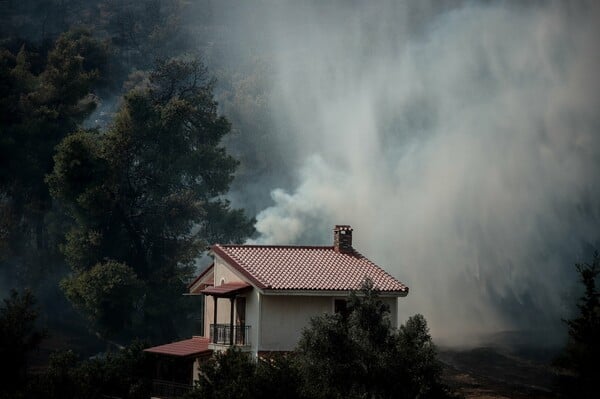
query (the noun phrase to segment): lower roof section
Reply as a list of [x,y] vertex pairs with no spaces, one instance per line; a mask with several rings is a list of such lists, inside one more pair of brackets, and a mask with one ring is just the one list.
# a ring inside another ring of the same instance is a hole
[[190,339],[175,342],[145,349],[144,351],[150,353],[173,356],[180,357],[185,357],[199,355],[204,353],[208,354],[212,353],[212,350],[208,349],[209,342],[208,338],[195,336]]
[[242,282],[237,282],[233,283],[226,283],[219,286],[210,286],[200,291],[200,293],[213,296],[220,297],[228,297],[237,295],[239,293],[251,288],[250,284]]

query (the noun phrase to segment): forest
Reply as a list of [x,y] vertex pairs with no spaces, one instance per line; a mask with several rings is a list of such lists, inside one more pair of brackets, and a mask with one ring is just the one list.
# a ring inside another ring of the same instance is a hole
[[[71,349],[81,357],[128,345],[136,338],[148,343],[169,341],[192,333],[199,306],[181,295],[197,271],[197,259],[213,242],[242,242],[254,233],[253,220],[243,209],[233,208],[225,197],[239,163],[225,146],[225,137],[231,134],[231,122],[220,113],[215,96],[215,72],[208,70],[197,47],[189,39],[198,27],[185,17],[196,7],[206,6],[179,1],[3,1],[1,3],[0,95],[0,283],[7,323],[13,321],[22,338],[3,329],[3,358],[15,360],[14,374],[3,379],[3,389],[21,385],[27,369],[18,360],[47,337],[60,349],[76,341]],[[20,309],[30,313],[18,324],[10,309]],[[22,348],[8,348],[12,340],[24,340]]]
[[[324,62],[325,76],[308,85],[306,76],[321,70],[296,65],[294,57],[311,58],[305,47],[290,56],[285,44],[269,53],[258,45],[273,39],[256,28],[264,18],[277,20],[260,9],[231,0],[198,0],[0,0],[0,348],[0,356],[8,371],[0,376],[0,398],[141,398],[149,395],[152,366],[142,349],[192,335],[197,327],[199,303],[181,294],[205,263],[207,248],[214,243],[261,242],[300,220],[311,226],[326,224],[325,209],[336,217],[343,213],[325,202],[345,202],[347,193],[331,192],[331,186],[354,187],[358,184],[339,171],[351,170],[364,185],[366,194],[347,201],[372,208],[360,213],[378,220],[377,208],[396,209],[396,197],[415,207],[427,202],[395,192],[393,183],[412,179],[392,172],[406,165],[387,162],[403,156],[421,147],[399,125],[427,138],[445,110],[432,104],[428,93],[420,93],[405,113],[395,115],[396,96],[384,81],[368,91],[360,80],[349,85],[368,99],[374,89],[385,93],[390,102],[374,98],[381,134],[374,142],[382,147],[370,158],[372,143],[353,132],[371,126],[331,121],[350,96],[336,75],[355,77],[354,66],[339,70]],[[188,397],[242,398],[261,397],[335,398],[356,397],[446,398],[457,395],[442,381],[442,369],[425,317],[415,314],[396,331],[389,326],[385,309],[367,286],[363,296],[353,298],[352,316],[315,319],[304,334],[296,357],[255,363],[234,350],[214,358],[206,367],[207,381],[223,379],[220,383],[200,384]],[[540,179],[534,174],[520,182],[512,169],[507,177],[498,172],[498,180],[520,189],[532,182],[580,195],[575,200],[566,194],[532,205],[521,197],[498,204],[495,210],[527,202],[527,207],[506,215],[493,213],[489,220],[522,220],[522,214],[542,215],[544,209],[564,210],[556,220],[570,220],[569,228],[561,230],[558,222],[533,219],[532,226],[551,226],[546,248],[536,234],[518,233],[516,239],[533,248],[512,247],[516,258],[506,260],[500,243],[510,229],[500,222],[489,230],[490,245],[469,216],[458,222],[460,231],[473,240],[476,254],[451,260],[471,269],[473,258],[486,259],[498,269],[477,265],[478,273],[493,282],[500,264],[528,283],[538,274],[521,271],[518,262],[542,259],[552,277],[578,287],[566,294],[571,311],[561,317],[534,310],[544,299],[557,297],[551,288],[539,296],[489,289],[480,303],[469,285],[464,293],[468,307],[458,318],[438,310],[434,326],[464,327],[483,313],[482,325],[496,304],[500,320],[516,313],[512,322],[519,327],[550,323],[568,337],[565,349],[553,364],[558,370],[556,397],[588,397],[596,388],[600,307],[596,283],[600,268],[597,255],[582,264],[572,254],[587,254],[598,242],[596,188]],[[377,58],[401,45],[381,40],[378,45],[359,49],[358,65],[378,77]],[[331,27],[331,41],[343,43],[390,36],[394,28],[369,23],[363,36],[346,38]],[[577,158],[591,167],[574,166],[557,152],[562,164],[595,176],[596,155],[592,150]],[[411,35],[423,35],[426,13],[418,8],[403,29]],[[285,241],[317,240],[309,228],[298,232],[291,228],[276,238]],[[440,281],[453,287],[428,286],[425,291],[455,291],[466,279],[453,275]],[[321,99],[285,91],[322,84]],[[322,15],[353,19],[334,0]],[[311,22],[299,5],[302,32],[286,32],[311,38]],[[455,250],[439,245],[442,256],[423,250],[429,265]],[[305,160],[302,155],[329,144],[335,151]],[[442,215],[422,230],[446,238],[452,236],[436,226]],[[378,237],[396,229],[407,237],[406,225],[372,230]],[[345,344],[345,352],[332,352],[323,336]],[[359,161],[368,158],[368,169],[347,164],[346,152]],[[319,129],[333,127],[343,132],[328,141]],[[463,212],[473,198],[451,205],[447,209]],[[466,166],[457,175],[470,175],[478,182],[477,168]],[[441,15],[460,2],[432,6]],[[319,105],[326,100],[334,112],[323,117]],[[393,199],[376,208],[370,201],[376,196]],[[422,212],[398,213],[409,220],[428,213],[427,208]],[[479,102],[484,97],[473,88],[468,101]],[[350,103],[349,111],[362,116],[365,109]],[[484,190],[477,193],[484,199],[502,197]],[[544,254],[547,247],[560,247],[555,257]],[[553,144],[553,133],[544,131],[543,141]],[[290,70],[275,70],[276,63],[291,64]],[[277,91],[271,87],[281,80],[290,83]],[[427,185],[421,188],[433,197],[439,192]],[[382,258],[393,259],[395,253],[384,248]],[[363,320],[367,310],[379,317],[375,320]],[[370,9],[364,12],[376,20],[382,15]],[[490,68],[475,71],[481,81]],[[283,108],[292,110],[287,120],[280,115]],[[247,36],[247,43],[235,43],[233,38]],[[596,141],[583,139],[593,151]],[[594,121],[580,125],[594,130]],[[557,165],[552,176],[563,177]],[[395,12],[402,7],[385,2]],[[335,184],[320,181],[331,176]],[[280,218],[282,208],[291,214]],[[313,121],[304,111],[315,112]],[[307,9],[319,2],[307,1]]]

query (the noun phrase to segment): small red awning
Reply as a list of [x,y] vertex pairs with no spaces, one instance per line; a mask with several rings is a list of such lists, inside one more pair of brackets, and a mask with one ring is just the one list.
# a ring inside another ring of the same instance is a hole
[[166,344],[145,349],[144,351],[150,353],[175,356],[180,357],[184,357],[202,354],[203,353],[210,354],[213,350],[208,349],[209,339],[204,337],[193,337],[193,338]]
[[204,289],[200,291],[200,293],[217,297],[231,297],[251,287],[248,283],[237,282],[235,283],[226,283],[219,286],[211,286]]

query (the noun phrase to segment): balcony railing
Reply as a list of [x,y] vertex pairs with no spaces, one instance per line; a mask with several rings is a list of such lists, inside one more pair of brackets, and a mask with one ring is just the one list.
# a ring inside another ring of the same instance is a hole
[[[231,324],[210,324],[210,343],[229,345],[231,342]],[[233,345],[245,346],[250,344],[249,334],[250,326],[246,325],[233,325]]]

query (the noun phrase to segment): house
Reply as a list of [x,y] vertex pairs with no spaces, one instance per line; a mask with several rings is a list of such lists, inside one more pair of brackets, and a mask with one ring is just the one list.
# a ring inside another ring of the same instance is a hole
[[319,314],[344,311],[350,292],[359,290],[366,278],[370,278],[382,301],[390,306],[393,326],[398,326],[398,299],[409,294],[407,287],[354,249],[352,243],[352,227],[338,224],[334,229],[333,246],[227,245],[216,244],[210,249],[214,262],[189,285],[188,295],[204,295],[204,324],[202,335],[186,340],[150,348],[146,352],[188,360],[188,364],[193,363],[193,373],[189,373],[192,381],[198,378],[199,364],[214,351],[221,351],[233,345],[256,356],[269,352],[293,350],[299,339],[303,328],[307,326],[311,318]]

